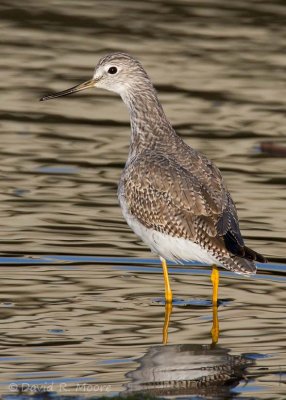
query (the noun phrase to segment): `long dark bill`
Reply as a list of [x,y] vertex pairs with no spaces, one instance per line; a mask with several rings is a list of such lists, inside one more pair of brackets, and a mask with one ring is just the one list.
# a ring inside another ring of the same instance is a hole
[[59,92],[53,94],[47,95],[41,98],[40,101],[44,101],[52,99],[59,97],[66,96],[73,93],[87,89],[95,86],[96,85],[96,81],[95,79],[91,79],[91,80],[85,82],[81,84],[75,86],[69,89]]

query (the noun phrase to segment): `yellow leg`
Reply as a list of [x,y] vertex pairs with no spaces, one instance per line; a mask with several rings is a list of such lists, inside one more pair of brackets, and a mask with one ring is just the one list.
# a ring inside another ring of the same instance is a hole
[[213,286],[213,293],[212,300],[213,304],[217,304],[218,299],[218,295],[219,277],[219,271],[217,267],[217,266],[214,265],[212,269],[211,279]]
[[218,309],[217,304],[214,304],[213,302],[213,323],[211,331],[212,339],[212,344],[217,344],[219,337],[219,326],[218,313]]
[[168,330],[170,319],[171,314],[172,310],[172,303],[167,303],[166,301],[165,308],[165,318],[163,330],[163,344],[167,344],[168,340]]
[[167,264],[165,259],[160,257],[162,265],[164,275],[165,291],[165,298],[166,304],[168,303],[172,303],[172,293],[169,280]]
[[212,306],[213,310],[213,323],[211,331],[212,339],[212,344],[216,344],[218,342],[219,334],[219,330],[218,309],[217,304],[218,300],[218,296],[219,276],[219,271],[217,267],[213,266],[211,277],[211,279],[213,286]]

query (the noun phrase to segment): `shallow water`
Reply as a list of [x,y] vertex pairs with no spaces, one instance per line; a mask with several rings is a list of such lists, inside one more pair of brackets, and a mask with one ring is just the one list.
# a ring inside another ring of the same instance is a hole
[[[2,0],[0,6],[1,46],[0,71],[1,112],[1,146],[0,150],[1,196],[0,210],[1,242],[1,363],[0,392],[11,396],[10,382],[49,385],[60,394],[97,395],[102,390],[109,394],[138,388],[134,382],[150,362],[153,354],[163,359],[165,367],[171,361],[203,352],[212,355],[220,348],[219,355],[242,356],[247,365],[235,382],[227,386],[228,392],[195,393],[202,396],[258,398],[284,398],[286,390],[285,323],[285,157],[270,157],[259,152],[259,144],[266,140],[284,144],[286,93],[285,77],[286,9],[283,1],[264,2],[192,1],[70,1],[56,0],[36,1]],[[99,90],[40,104],[37,99],[47,93],[67,88],[90,78],[98,58],[111,50],[127,51],[141,60],[154,82],[167,114],[180,135],[191,145],[207,154],[220,167],[238,208],[242,230],[248,244],[268,257],[271,262],[261,267],[256,277],[246,278],[226,272],[222,273],[219,310],[220,336],[217,347],[210,346],[212,319],[210,269],[202,266],[174,266],[170,268],[175,300],[169,328],[169,347],[161,346],[164,315],[162,274],[158,262],[132,233],[123,220],[116,197],[117,183],[128,153],[129,131],[128,115],[118,96]],[[174,396],[184,395],[168,388]],[[99,385],[76,387],[81,383]],[[190,388],[186,395],[196,395]]]

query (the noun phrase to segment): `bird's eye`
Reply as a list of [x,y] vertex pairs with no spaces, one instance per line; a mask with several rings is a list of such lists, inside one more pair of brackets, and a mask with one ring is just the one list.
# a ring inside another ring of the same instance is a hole
[[109,74],[116,74],[117,70],[117,68],[113,66],[109,68],[108,71]]

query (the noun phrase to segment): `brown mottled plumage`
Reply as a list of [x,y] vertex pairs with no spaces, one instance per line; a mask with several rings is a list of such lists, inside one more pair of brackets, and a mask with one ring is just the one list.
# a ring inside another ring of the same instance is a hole
[[138,61],[124,53],[113,53],[101,59],[97,66],[92,80],[63,92],[43,98],[43,100],[67,94],[93,86],[100,87],[119,93],[129,110],[132,132],[129,156],[120,180],[118,194],[123,213],[130,226],[149,246],[163,258],[184,259],[192,259],[188,247],[193,248],[196,253],[195,260],[210,260],[221,265],[229,270],[240,273],[252,273],[256,272],[255,261],[266,262],[264,257],[245,246],[240,230],[235,206],[218,169],[207,157],[190,147],[178,136],[168,120],[157,97],[156,92],[146,72]]

